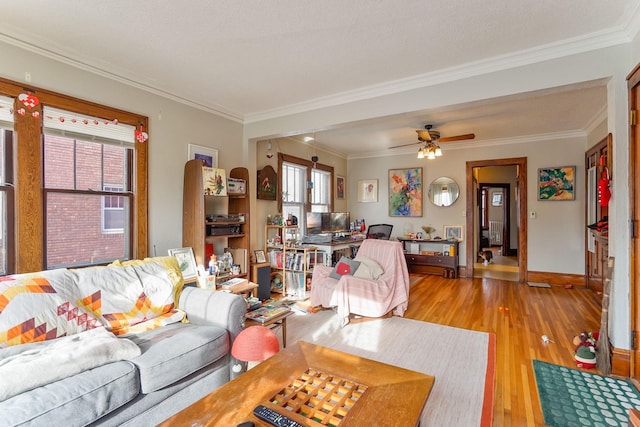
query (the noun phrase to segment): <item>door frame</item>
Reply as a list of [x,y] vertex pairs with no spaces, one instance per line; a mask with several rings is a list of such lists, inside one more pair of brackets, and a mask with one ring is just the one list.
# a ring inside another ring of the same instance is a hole
[[477,193],[475,178],[473,172],[474,168],[497,166],[516,166],[518,171],[517,182],[517,186],[518,196],[517,200],[518,236],[518,258],[519,282],[526,282],[528,279],[527,266],[527,251],[528,232],[527,209],[527,157],[497,159],[466,162],[466,249],[466,277],[473,277],[474,273],[474,242],[475,226],[477,218],[477,209],[475,196]]
[[631,239],[630,246],[630,290],[630,327],[632,340],[629,361],[630,377],[636,380],[640,379],[640,353],[636,344],[640,338],[640,303],[638,299],[640,294],[640,286],[637,282],[640,278],[640,239],[638,231],[640,210],[640,191],[637,187],[640,183],[640,156],[638,152],[640,141],[640,128],[637,124],[639,119],[638,115],[640,108],[640,64],[638,64],[627,77],[628,103],[630,112],[634,112],[635,120],[629,120],[629,153],[630,171],[629,175]]

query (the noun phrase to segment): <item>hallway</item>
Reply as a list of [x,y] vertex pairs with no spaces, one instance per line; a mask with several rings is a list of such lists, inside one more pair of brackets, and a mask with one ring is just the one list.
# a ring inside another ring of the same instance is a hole
[[488,265],[478,262],[474,262],[474,278],[489,278],[517,282],[519,281],[518,270],[518,261],[516,256],[503,256],[499,254],[499,248],[495,247],[489,249],[493,252],[493,257],[491,261]]

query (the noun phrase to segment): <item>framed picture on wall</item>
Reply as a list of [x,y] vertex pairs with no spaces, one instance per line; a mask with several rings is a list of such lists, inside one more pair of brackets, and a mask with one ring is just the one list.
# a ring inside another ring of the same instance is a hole
[[206,166],[212,168],[218,168],[218,150],[212,148],[200,146],[192,144],[188,144],[188,160],[195,159],[199,159],[203,160]]
[[337,176],[336,179],[336,198],[339,199],[344,199],[345,197],[345,178],[341,176]]
[[390,169],[388,177],[389,181],[389,216],[421,217],[423,205],[422,176],[422,167],[416,168]]
[[543,201],[570,201],[575,200],[576,170],[575,166],[560,167],[538,168],[538,200]]
[[370,179],[366,180],[358,180],[358,194],[357,201],[364,203],[373,203],[378,201],[378,179]]

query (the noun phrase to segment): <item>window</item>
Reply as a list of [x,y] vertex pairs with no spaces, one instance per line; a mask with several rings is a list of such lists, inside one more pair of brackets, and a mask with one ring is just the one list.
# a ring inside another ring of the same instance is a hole
[[[123,232],[125,223],[125,202],[126,198],[122,196],[111,195],[109,196],[102,196],[103,203],[102,210],[102,232],[109,233]],[[104,185],[103,191],[112,192],[123,192],[123,187],[118,185]]]
[[[104,263],[119,259],[131,258],[132,231],[129,214],[132,198],[130,177],[132,173],[133,143],[135,129],[131,126],[101,122],[97,125],[77,125],[84,120],[95,122],[95,118],[83,118],[73,113],[44,107],[44,166],[46,250],[46,267],[52,268]],[[74,117],[75,125],[65,125],[64,117]]]
[[330,212],[332,208],[333,193],[332,189],[333,175],[333,167],[317,164],[315,168],[311,161],[279,153],[279,167],[281,178],[281,211],[286,219],[290,213],[298,219],[298,224],[301,234],[306,234],[306,212]]
[[290,215],[295,216],[298,220],[299,228],[304,229],[303,225],[306,209],[305,210],[306,199],[305,195],[307,168],[302,166],[291,163],[282,163],[282,212],[285,219]]
[[14,261],[13,257],[14,237],[14,227],[13,223],[14,219],[13,204],[14,199],[13,178],[13,152],[12,148],[13,132],[13,116],[11,113],[13,106],[13,99],[5,97],[0,97],[0,275],[5,275],[14,272]]
[[[148,131],[148,117],[35,87],[26,88],[23,83],[0,78],[0,172],[0,231],[2,236],[0,258],[0,266],[9,265],[0,274],[29,272],[62,266],[76,266],[106,263],[114,259],[145,258],[148,254],[148,137],[136,139]],[[22,97],[35,102],[22,103]],[[14,120],[13,124],[6,125],[7,120]],[[14,107],[19,114],[13,114]]]

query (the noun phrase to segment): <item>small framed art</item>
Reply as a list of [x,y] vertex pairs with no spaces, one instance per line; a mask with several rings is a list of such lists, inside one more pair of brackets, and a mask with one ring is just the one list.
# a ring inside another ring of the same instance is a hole
[[255,252],[256,263],[265,263],[266,261],[264,250],[255,250],[254,254]]
[[378,179],[371,179],[367,180],[358,180],[358,190],[357,201],[364,203],[373,203],[378,201]]
[[193,251],[191,247],[187,247],[183,248],[169,249],[168,253],[170,256],[174,256],[177,260],[185,282],[192,282],[197,280],[197,268],[195,259]]
[[192,144],[188,144],[188,160],[195,159],[199,159],[203,160],[206,166],[212,168],[218,168],[218,150],[216,149],[200,146]]
[[457,241],[463,241],[463,225],[444,225],[443,235],[446,240]]
[[344,199],[345,197],[345,178],[341,176],[337,176],[336,179],[336,198],[339,199]]

